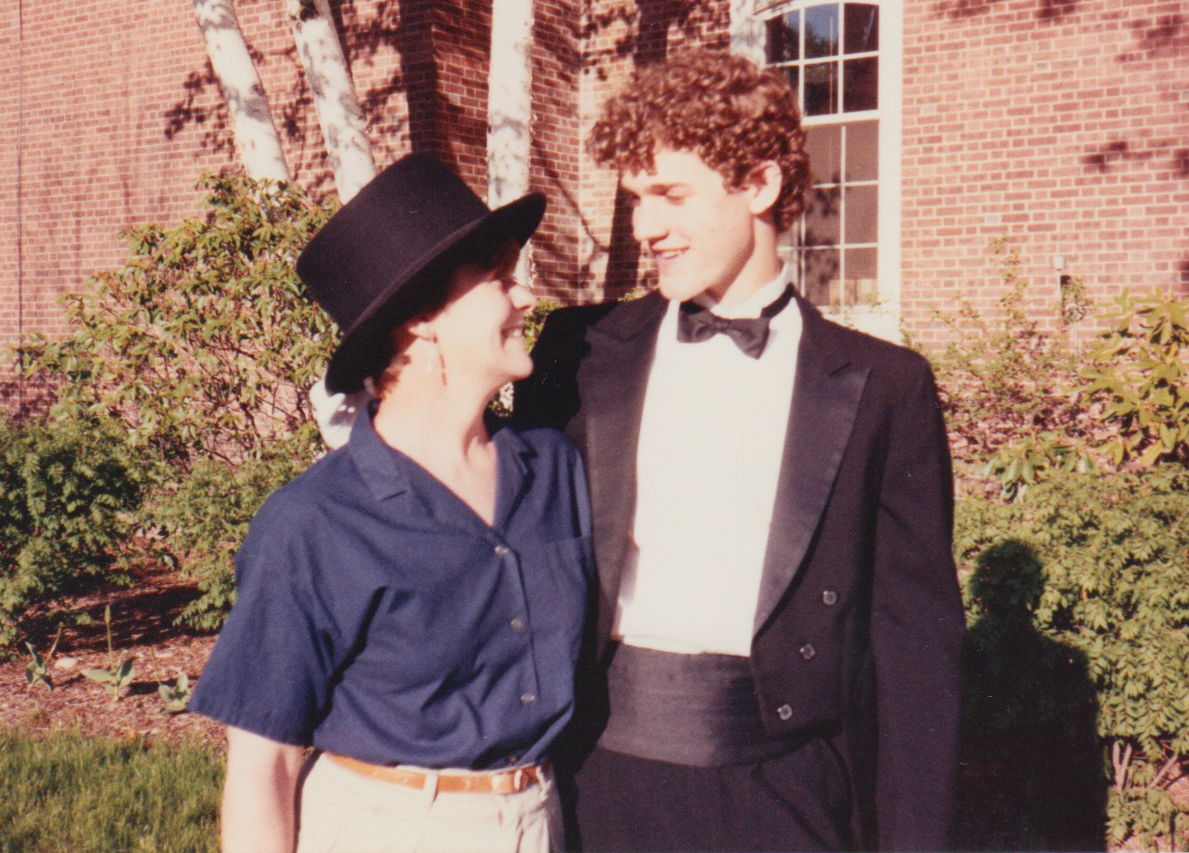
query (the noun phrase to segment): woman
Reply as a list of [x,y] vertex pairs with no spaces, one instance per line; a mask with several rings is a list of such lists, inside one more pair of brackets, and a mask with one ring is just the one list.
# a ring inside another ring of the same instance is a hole
[[577,453],[556,432],[503,429],[488,435],[486,405],[498,387],[531,371],[521,325],[535,298],[511,276],[521,248],[540,222],[545,202],[535,194],[491,212],[457,177],[430,156],[414,154],[381,173],[325,225],[298,259],[298,272],[312,294],[346,332],[328,367],[327,384],[331,392],[354,392],[370,381],[379,397],[353,427],[350,440],[270,497],[256,517],[237,559],[238,598],[191,701],[191,708],[228,724],[228,769],[223,804],[224,851],[548,850],[560,847],[560,811],[546,759],[572,711],[574,667],[592,570],[586,485]]

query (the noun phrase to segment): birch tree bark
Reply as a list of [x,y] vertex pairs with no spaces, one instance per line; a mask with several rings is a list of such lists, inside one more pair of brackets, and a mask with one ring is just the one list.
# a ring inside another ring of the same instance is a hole
[[[508,203],[527,193],[530,185],[532,78],[531,61],[533,0],[493,0],[489,82],[488,123],[488,205],[493,208]],[[528,251],[523,253],[516,273],[521,281],[527,281]]]
[[285,0],[285,8],[294,32],[297,47],[312,95],[324,142],[330,161],[340,199],[344,203],[356,194],[376,173],[370,142],[366,134],[366,120],[356,94],[327,0]]
[[761,66],[767,63],[765,23],[754,15],[755,0],[731,0],[729,11],[730,52],[744,57]]
[[266,96],[239,26],[231,0],[193,0],[195,15],[215,75],[218,80],[228,107],[235,144],[242,164],[248,176],[256,179],[289,180],[290,176]]

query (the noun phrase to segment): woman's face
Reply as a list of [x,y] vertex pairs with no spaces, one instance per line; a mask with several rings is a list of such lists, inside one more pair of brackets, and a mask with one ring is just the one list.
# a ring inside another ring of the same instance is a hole
[[426,322],[437,341],[443,364],[450,381],[465,378],[488,384],[493,391],[511,380],[527,377],[532,372],[532,363],[526,350],[523,332],[524,316],[537,302],[536,297],[513,277],[520,249],[515,241],[510,241],[497,251],[495,269],[487,269],[478,265],[464,265],[454,272],[449,287],[449,299],[442,309]]

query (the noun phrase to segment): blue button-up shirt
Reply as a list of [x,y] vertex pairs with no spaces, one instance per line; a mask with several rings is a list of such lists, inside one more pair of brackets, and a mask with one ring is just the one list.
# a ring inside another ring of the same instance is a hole
[[525,764],[543,760],[572,713],[575,665],[593,567],[587,488],[578,452],[556,431],[500,429],[493,437],[499,463],[494,525],[489,527],[455,494],[409,458],[385,445],[367,417],[360,417],[347,446],[328,455],[270,497],[258,513],[236,560],[238,598],[190,702],[190,708],[220,721],[289,744],[308,744],[373,763],[475,768]]

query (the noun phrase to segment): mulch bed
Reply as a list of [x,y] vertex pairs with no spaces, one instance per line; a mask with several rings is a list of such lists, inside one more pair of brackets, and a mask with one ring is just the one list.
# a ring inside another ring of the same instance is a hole
[[[104,588],[41,606],[30,612],[25,636],[43,657],[47,654],[60,624],[63,630],[51,663],[52,691],[41,685],[28,685],[24,670],[30,658],[22,642],[14,656],[0,662],[0,725],[37,736],[70,729],[86,736],[139,737],[174,744],[189,740],[224,749],[222,726],[196,714],[167,715],[157,689],[162,682],[172,683],[184,672],[194,685],[214,645],[215,635],[195,632],[175,624],[178,614],[197,595],[194,583],[160,566],[144,566],[135,573],[135,584],[127,588]],[[103,686],[82,676],[83,668],[109,668],[104,608],[111,606],[112,649],[116,661],[132,655],[135,665],[133,681],[114,702]]]

